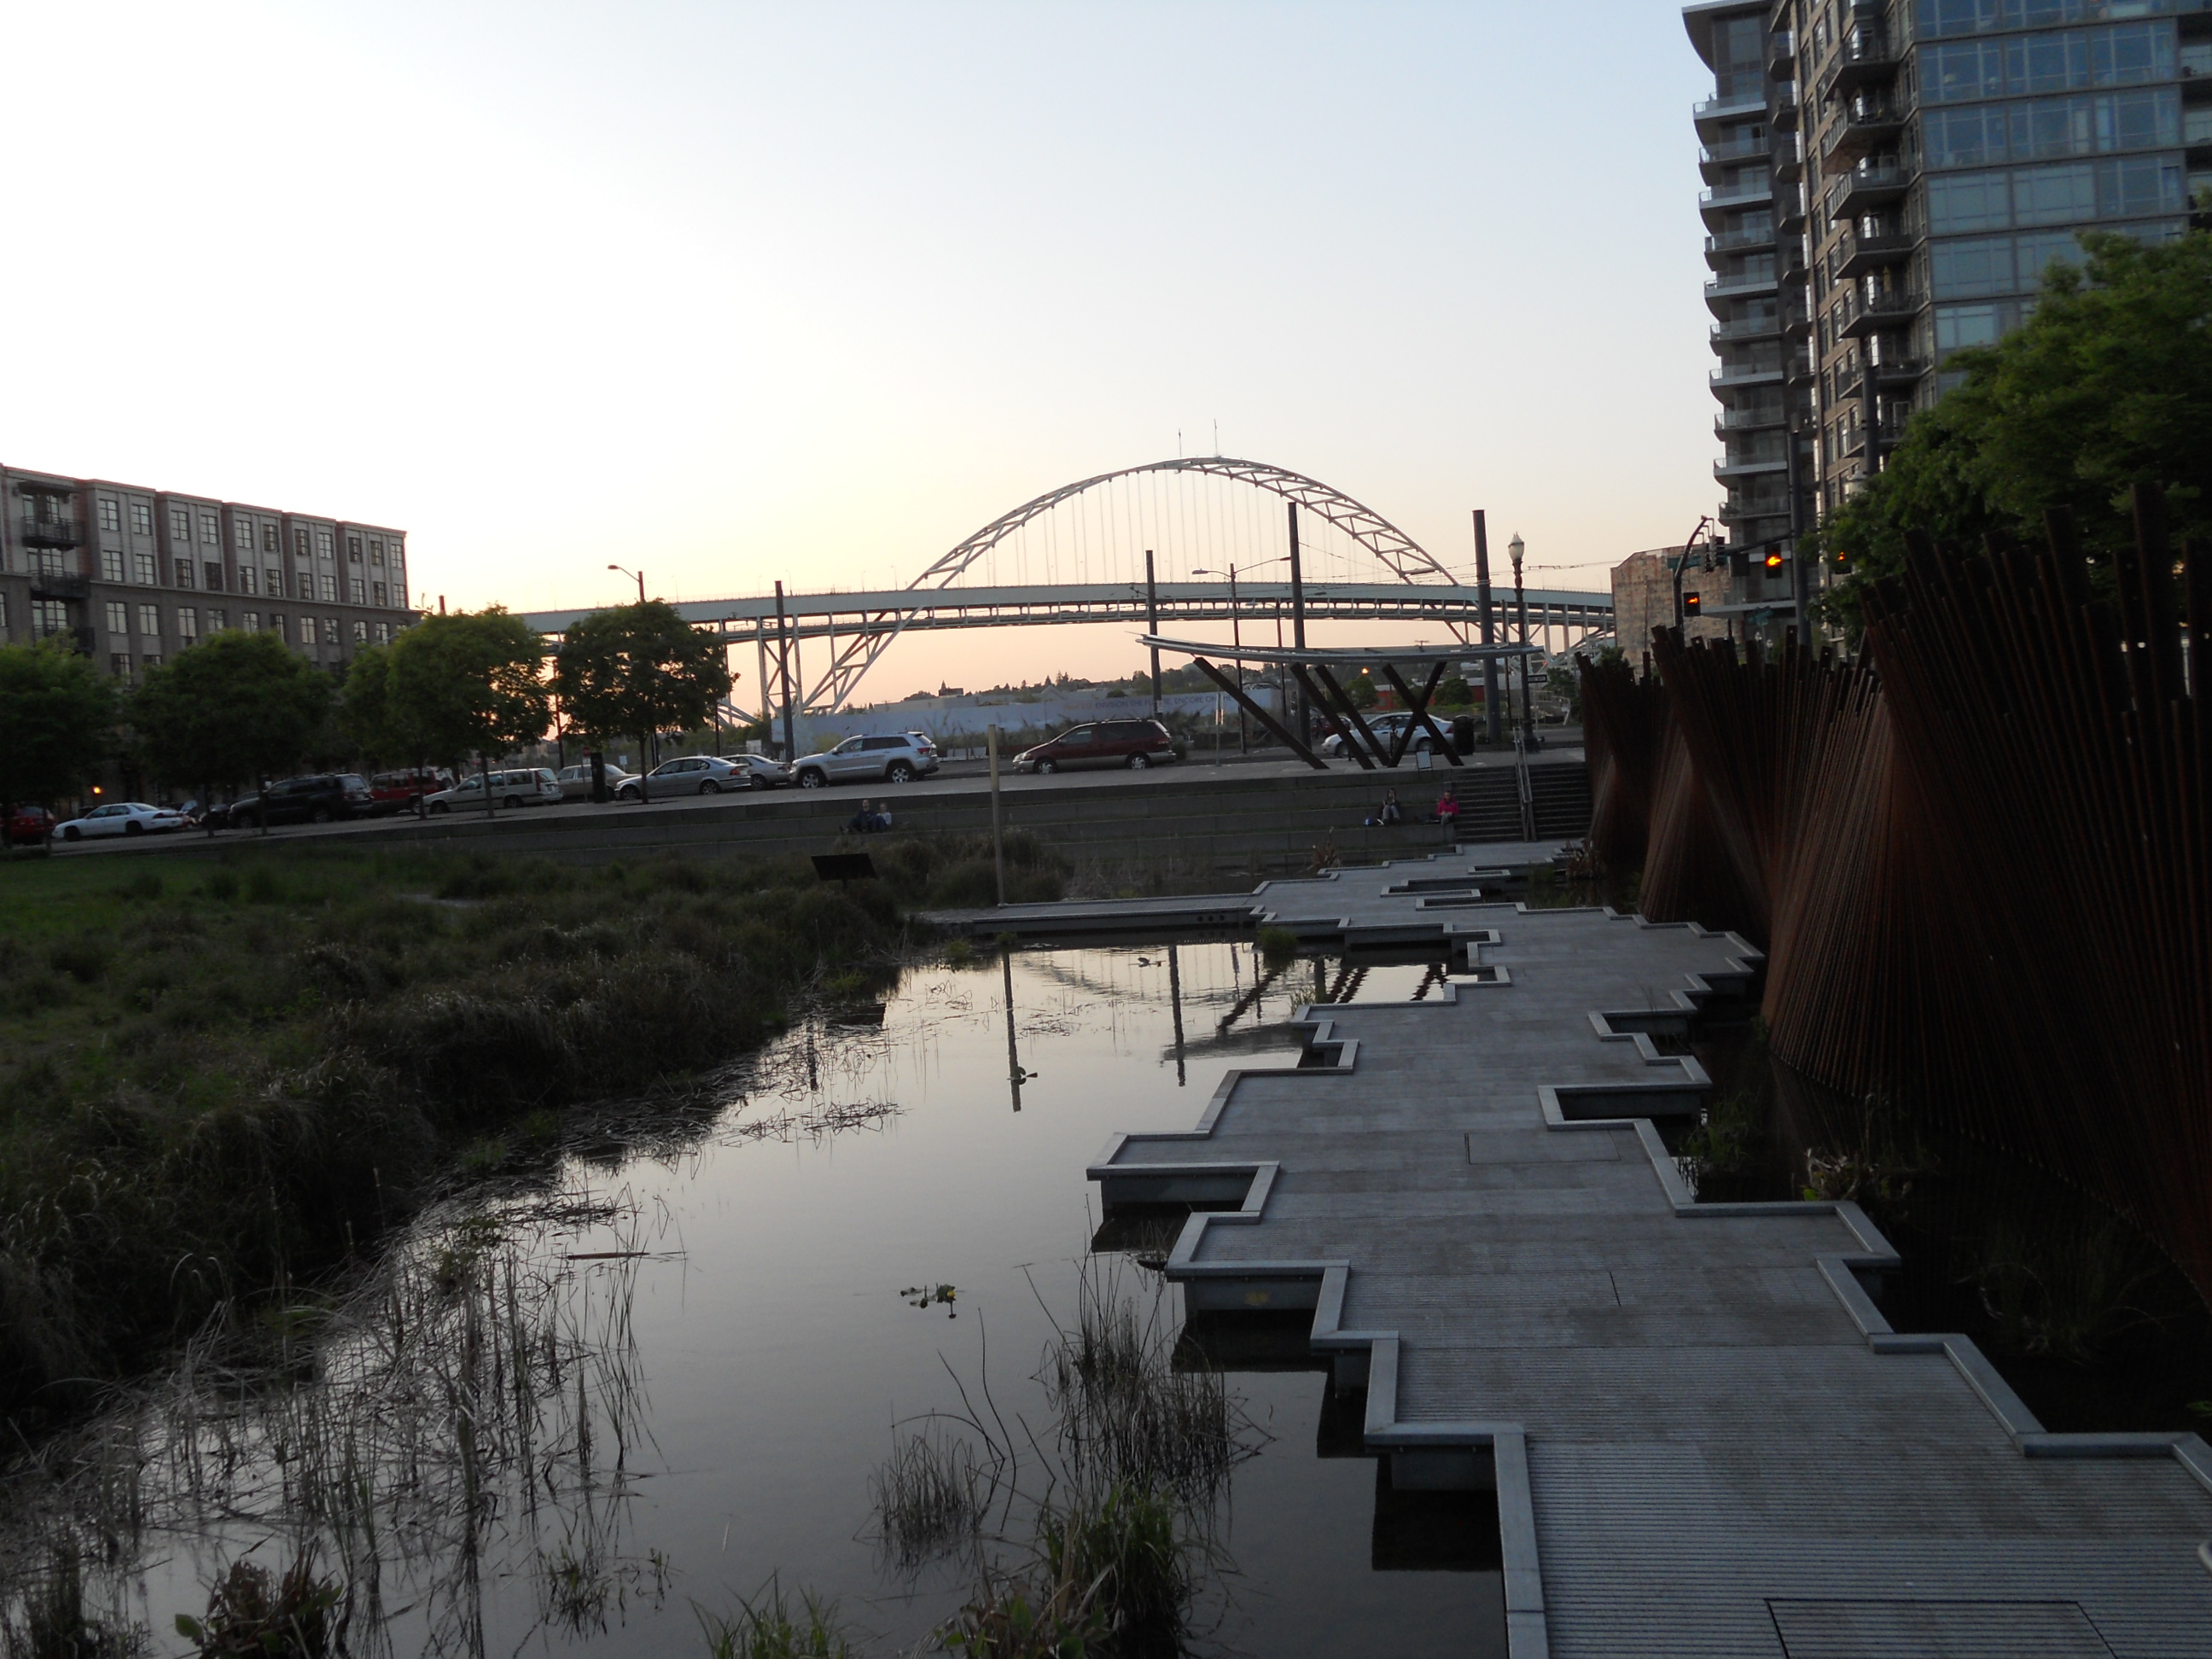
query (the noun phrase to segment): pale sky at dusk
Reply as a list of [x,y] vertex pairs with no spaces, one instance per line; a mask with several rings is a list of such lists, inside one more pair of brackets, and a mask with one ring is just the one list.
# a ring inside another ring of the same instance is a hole
[[[0,106],[15,210],[0,280],[0,457],[12,464],[385,523],[409,531],[416,592],[523,610],[619,601],[618,560],[678,599],[793,586],[896,586],[1006,508],[1085,475],[1213,446],[1309,473],[1361,498],[1455,567],[1472,561],[1468,509],[1488,508],[1495,547],[1518,529],[1545,584],[1594,587],[1626,552],[1678,540],[1717,501],[1691,102],[1711,90],[1672,3],[1527,4],[691,4],[58,5],[0,3],[10,69]],[[1138,657],[1124,630],[1060,630],[902,641],[874,697],[928,683],[1126,670]]]

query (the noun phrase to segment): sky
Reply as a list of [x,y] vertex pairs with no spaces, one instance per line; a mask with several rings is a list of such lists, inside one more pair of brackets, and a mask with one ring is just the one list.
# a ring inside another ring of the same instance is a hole
[[[644,569],[655,595],[685,600],[793,588],[901,586],[980,526],[1057,485],[1114,468],[1218,448],[1316,477],[1376,508],[1455,568],[1471,561],[1470,507],[1526,540],[1533,583],[1594,588],[1627,552],[1676,542],[1717,501],[1692,103],[1711,91],[1673,3],[0,3],[10,68],[0,125],[15,204],[0,282],[0,459],[405,529],[417,599],[531,610],[617,603],[635,591],[608,563]],[[1127,671],[1139,654],[1121,628],[908,636],[861,696],[927,684]]]

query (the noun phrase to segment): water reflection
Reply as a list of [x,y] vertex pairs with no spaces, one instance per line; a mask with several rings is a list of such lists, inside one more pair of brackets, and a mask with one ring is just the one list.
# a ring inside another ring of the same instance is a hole
[[[301,1309],[299,1362],[283,1379],[237,1377],[198,1360],[113,1413],[13,1486],[4,1555],[19,1583],[64,1548],[104,1620],[149,1632],[154,1651],[186,1651],[173,1626],[240,1557],[283,1568],[309,1546],[349,1595],[346,1642],[356,1652],[695,1654],[702,1646],[694,1607],[727,1610],[773,1581],[831,1596],[878,1650],[914,1646],[973,1591],[965,1572],[896,1571],[871,1531],[872,1481],[909,1424],[987,1390],[1012,1437],[1049,1435],[1054,1310],[1077,1308],[1094,1224],[1084,1170],[1111,1132],[1188,1128],[1227,1068],[1291,1060],[1299,1002],[1411,996],[1435,979],[1431,963],[1310,959],[1269,969],[1246,941],[1186,940],[1136,948],[1044,951],[910,970],[881,1006],[810,1018],[723,1079],[714,1111],[640,1117],[623,1156],[570,1159],[549,1191],[483,1200],[410,1231],[380,1274],[337,1311]],[[1262,1654],[1466,1650],[1495,1612],[1494,1575],[1412,1571],[1402,1550],[1381,1548],[1376,1475],[1361,1457],[1325,1455],[1325,1377],[1218,1358],[1261,1449],[1226,1478],[1215,1538],[1237,1570],[1223,1588],[1213,1643]],[[1097,1246],[1156,1262],[1181,1221],[1166,1216]],[[917,1319],[901,1295],[920,1286],[940,1316]]]

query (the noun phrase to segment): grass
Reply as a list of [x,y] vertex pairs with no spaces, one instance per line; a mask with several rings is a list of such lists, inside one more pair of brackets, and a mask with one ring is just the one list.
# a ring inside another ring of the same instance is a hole
[[854,1650],[834,1602],[805,1592],[794,1607],[775,1579],[753,1598],[739,1598],[739,1611],[728,1617],[696,1607],[711,1659],[852,1659]]
[[[902,903],[963,903],[991,864],[972,842],[903,838],[877,849],[880,883],[819,884],[804,862],[661,860],[584,869],[526,859],[310,848],[236,849],[222,860],[56,858],[0,866],[0,1408],[19,1430],[83,1406],[96,1382],[132,1374],[214,1320],[247,1328],[252,1306],[328,1272],[451,1181],[549,1162],[577,1108],[694,1080],[776,1030],[792,998],[834,981],[849,992],[884,971],[902,944]],[[1009,877],[1028,895],[1055,889],[1058,866],[1033,842],[1009,836]]]

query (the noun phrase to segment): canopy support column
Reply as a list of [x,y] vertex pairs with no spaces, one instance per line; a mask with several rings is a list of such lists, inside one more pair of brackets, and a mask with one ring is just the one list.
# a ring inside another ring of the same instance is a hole
[[1397,672],[1394,665],[1383,664],[1383,672],[1406,702],[1412,717],[1401,733],[1390,763],[1395,766],[1411,737],[1416,724],[1431,737],[1433,746],[1442,750],[1449,766],[1456,769],[1463,764],[1449,741],[1427,714],[1427,706],[1443,677],[1445,665],[1441,660],[1434,664],[1424,690],[1417,697]]
[[1348,714],[1364,743],[1376,755],[1382,754],[1382,747],[1346,691],[1324,665],[1315,663],[1313,672],[1331,697]]

